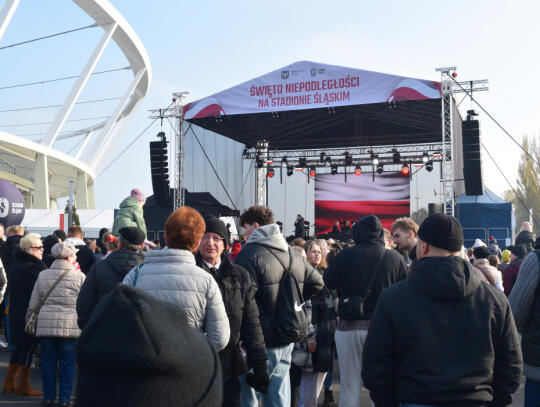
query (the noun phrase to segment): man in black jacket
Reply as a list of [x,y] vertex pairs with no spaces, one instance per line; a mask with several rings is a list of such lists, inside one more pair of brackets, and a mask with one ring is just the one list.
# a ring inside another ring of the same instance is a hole
[[372,317],[363,355],[362,377],[376,406],[488,406],[505,406],[511,404],[511,394],[519,387],[522,367],[521,351],[510,307],[503,293],[483,281],[468,261],[458,256],[463,244],[463,231],[457,219],[444,214],[436,214],[427,218],[420,227],[418,234],[417,254],[418,262],[408,279],[393,286],[383,292]]
[[305,231],[304,222],[304,218],[299,214],[298,214],[294,224],[295,228],[295,237],[299,237],[304,238]]
[[[355,223],[353,231],[355,246],[343,250],[333,259],[324,275],[324,280],[328,288],[337,290],[340,305],[338,311],[340,319],[335,335],[335,339],[340,370],[340,406],[358,406],[362,384],[361,377],[362,351],[367,333],[369,322],[379,296],[384,289],[397,282],[406,278],[408,271],[403,257],[394,251],[386,250],[384,242],[384,230],[380,221],[375,215],[369,215]],[[363,312],[350,312],[347,305],[356,303],[360,306],[361,301],[363,305]],[[367,294],[365,301],[359,299]]]
[[[273,213],[269,208],[262,206],[252,206],[241,215],[240,222],[245,229],[248,236],[248,241],[235,259],[235,263],[241,266],[247,270],[258,288],[255,298],[259,311],[261,324],[268,355],[267,371],[271,373],[268,393],[263,395],[263,406],[290,406],[290,382],[289,373],[293,343],[282,343],[278,338],[274,318],[274,313],[281,279],[285,271],[284,266],[290,267],[292,273],[298,282],[303,294],[304,300],[308,300],[323,288],[323,282],[320,274],[303,259],[298,252],[290,249],[281,233],[278,225],[274,224]],[[258,407],[257,395],[242,379],[242,407]]]
[[231,332],[229,343],[219,354],[222,368],[223,382],[223,406],[231,407],[240,406],[240,399],[241,389],[239,376],[248,370],[242,354],[241,343],[246,352],[249,365],[253,367],[254,371],[248,379],[255,389],[266,393],[268,390],[269,378],[266,368],[267,356],[256,302],[254,297],[257,290],[247,271],[240,266],[232,263],[226,254],[225,249],[229,246],[230,240],[229,233],[224,223],[219,219],[212,216],[205,218],[206,228],[196,258],[196,264],[211,274],[218,283],[222,296],[229,321]]
[[100,301],[118,285],[122,282],[127,273],[132,269],[144,261],[144,254],[141,250],[146,235],[136,227],[126,227],[119,230],[119,250],[113,252],[106,258],[93,265],[84,282],[79,294],[76,306],[79,326],[82,330],[89,320],[94,309]]
[[72,225],[68,230],[68,236],[66,240],[74,245],[78,249],[77,256],[77,261],[80,267],[82,272],[87,275],[91,268],[96,262],[96,259],[93,252],[86,244],[82,239],[84,238],[84,234],[81,228],[76,225]]

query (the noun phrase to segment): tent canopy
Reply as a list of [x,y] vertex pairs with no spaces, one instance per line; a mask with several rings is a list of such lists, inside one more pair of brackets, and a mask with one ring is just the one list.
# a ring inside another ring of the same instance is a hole
[[414,144],[439,142],[441,137],[441,104],[440,83],[436,82],[307,61],[300,61],[189,104],[184,107],[184,116],[187,121],[252,147],[260,140],[267,140],[272,148],[284,150],[291,149],[340,147],[357,146]]
[[464,230],[465,242],[465,246],[470,247],[475,239],[478,238],[487,241],[491,235],[496,238],[500,247],[506,247],[507,243],[506,239],[511,239],[515,224],[515,219],[512,204],[505,201],[485,187],[484,195],[478,196],[468,196],[464,194],[459,196],[456,200],[456,217],[461,223]]

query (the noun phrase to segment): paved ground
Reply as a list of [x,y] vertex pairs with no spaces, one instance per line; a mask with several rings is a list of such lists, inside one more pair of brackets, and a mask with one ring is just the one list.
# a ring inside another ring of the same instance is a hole
[[[33,407],[41,405],[42,399],[41,397],[34,398],[9,395],[4,395],[0,393],[0,407]],[[0,381],[3,382],[8,364],[9,358],[9,352],[4,348],[0,348]],[[40,390],[42,389],[41,380],[41,371],[38,369],[32,369],[31,383],[34,388]],[[521,387],[514,397],[514,401],[511,406],[514,407],[523,406],[523,387]],[[369,397],[367,391],[364,389],[362,393],[362,406],[369,406]],[[339,383],[337,385],[338,375],[335,375],[334,393],[337,401],[339,395]],[[323,397],[322,393],[319,402],[322,402]]]

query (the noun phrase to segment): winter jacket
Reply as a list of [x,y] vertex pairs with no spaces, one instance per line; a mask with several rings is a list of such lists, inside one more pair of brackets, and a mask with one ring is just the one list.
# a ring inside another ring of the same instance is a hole
[[18,248],[14,252],[12,261],[8,276],[9,312],[10,338],[10,343],[16,345],[26,342],[26,336],[24,329],[26,322],[26,314],[34,286],[40,272],[48,267],[38,258]]
[[7,287],[7,276],[1,260],[0,261],[0,303],[3,301],[4,297]]
[[294,224],[295,228],[295,237],[304,237],[305,228],[304,225],[304,218],[302,217],[299,219],[297,218]]
[[80,267],[82,272],[87,275],[91,268],[97,261],[95,256],[91,249],[86,245],[84,241],[78,238],[70,237],[65,240],[71,243],[79,250],[77,253],[77,261]]
[[508,298],[512,290],[514,284],[517,279],[519,271],[522,261],[522,259],[517,259],[509,264],[506,268],[504,272],[503,279],[504,292]]
[[[339,299],[355,295],[362,295],[366,289],[373,272],[379,273],[372,284],[371,293],[364,303],[364,312],[366,321],[370,319],[380,294],[384,289],[401,280],[407,278],[408,269],[403,257],[394,251],[387,250],[384,245],[384,230],[378,218],[372,215],[360,219],[355,225],[353,232],[356,246],[343,249],[333,260],[324,274],[324,282],[329,289],[336,289]],[[379,269],[375,270],[377,260],[383,256]]]
[[279,285],[284,272],[284,266],[288,267],[292,260],[291,271],[297,280],[303,293],[304,300],[308,300],[323,288],[323,283],[320,273],[305,261],[298,252],[289,248],[278,227],[275,223],[258,227],[250,236],[247,243],[239,253],[234,262],[248,271],[258,288],[255,297],[259,311],[260,319],[266,346],[270,348],[286,345],[278,339],[274,322],[274,312],[279,289]]
[[[196,265],[194,255],[186,250],[166,248],[148,252],[144,262],[140,269],[136,282],[136,287],[164,301],[177,305],[185,311],[188,323],[206,334],[210,342],[220,351],[229,343],[230,331],[229,323],[219,288],[213,277]],[[135,268],[124,277],[123,284],[134,285]]]
[[221,262],[217,275],[213,273],[198,253],[196,257],[197,265],[214,277],[218,284],[222,296],[230,327],[230,339],[228,344],[219,354],[222,368],[223,382],[226,383],[246,372],[247,368],[240,345],[245,349],[250,367],[258,364],[266,366],[267,354],[265,347],[257,306],[255,299],[256,287],[246,270],[230,261],[225,254],[222,255]]
[[500,259],[502,259],[502,252],[499,247],[497,243],[493,242],[488,244],[488,251],[490,255],[494,255],[498,257]]
[[518,330],[522,335],[522,350],[523,354],[525,375],[532,380],[536,381],[540,381],[540,286],[538,283],[540,280],[540,250],[536,250],[525,258],[520,268],[518,277],[510,295],[509,300]]
[[456,256],[423,258],[419,261],[409,278],[389,288],[382,293],[372,318],[363,353],[362,379],[377,407],[382,406],[396,406],[401,402],[443,406],[505,406],[511,403],[511,395],[519,387],[522,368],[521,351],[513,318],[508,302],[503,293],[483,281],[468,261]]
[[475,259],[473,264],[480,272],[481,278],[490,284],[490,285],[494,286],[503,292],[502,276],[500,272],[494,267],[489,264],[489,260],[484,258],[485,259]]
[[146,226],[143,214],[143,209],[135,198],[127,197],[120,203],[120,207],[114,220],[112,232],[114,236],[119,236],[119,230],[124,227],[136,227],[143,231],[146,236]]
[[136,251],[121,249],[111,253],[107,258],[94,264],[87,276],[79,294],[77,301],[77,306],[78,326],[83,329],[97,304],[118,285],[122,282],[128,272],[136,266],[144,261],[144,253],[140,251]]
[[66,274],[46,299],[39,312],[36,334],[36,337],[48,337],[77,338],[81,332],[77,324],[76,302],[82,285],[85,279],[85,275],[81,272],[76,270],[72,264],[63,259],[58,259],[53,262],[50,269],[43,270],[39,275],[34,287],[26,315],[26,321],[30,317],[33,308],[37,307],[40,302],[46,295],[49,290],[65,270],[69,270]]
[[7,274],[9,275],[10,266],[12,261],[15,249],[19,247],[19,242],[23,236],[15,235],[17,236],[9,236],[2,246],[0,248],[0,258]]
[[532,252],[534,249],[535,238],[533,233],[528,231],[521,231],[516,237],[515,241],[515,245],[525,245],[528,253]]

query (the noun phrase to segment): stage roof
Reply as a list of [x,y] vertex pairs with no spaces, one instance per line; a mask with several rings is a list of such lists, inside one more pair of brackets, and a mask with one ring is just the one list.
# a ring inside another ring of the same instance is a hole
[[271,149],[295,149],[432,143],[441,141],[441,114],[440,83],[436,82],[307,61],[300,61],[189,104],[184,107],[184,117],[187,121],[245,144],[249,147],[264,139],[268,141]]

